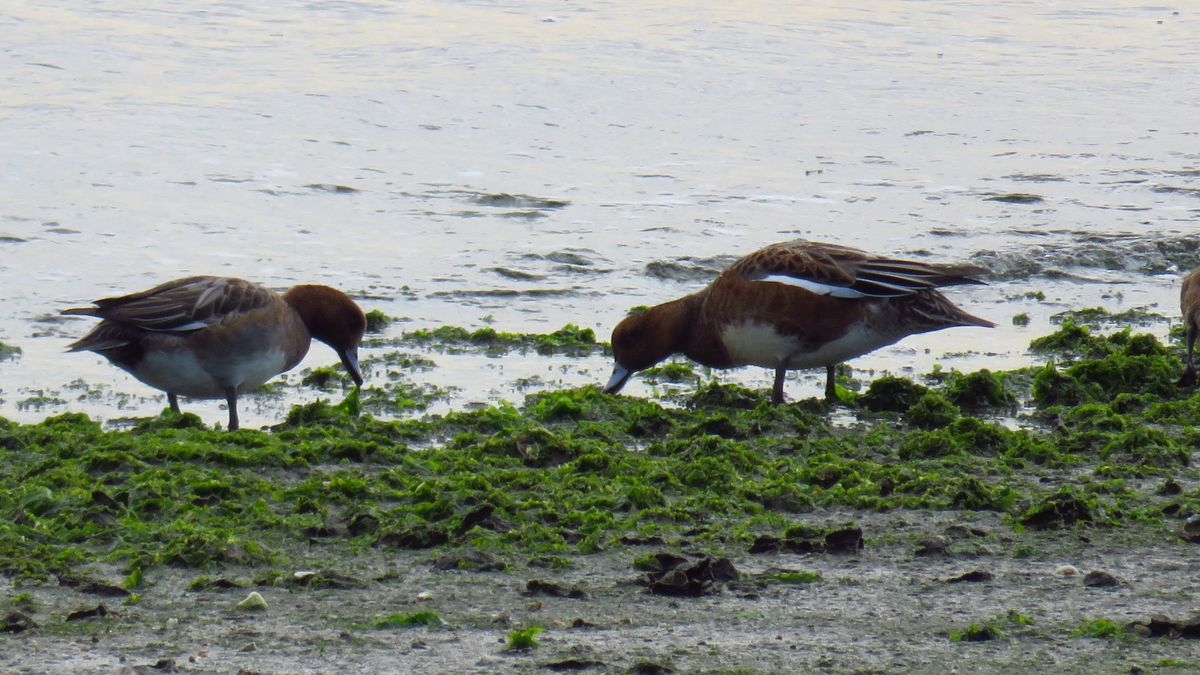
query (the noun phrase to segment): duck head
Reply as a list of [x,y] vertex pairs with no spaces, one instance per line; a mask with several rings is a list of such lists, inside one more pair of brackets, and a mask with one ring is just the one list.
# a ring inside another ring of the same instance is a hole
[[627,317],[614,328],[611,339],[615,365],[612,376],[603,389],[608,393],[618,393],[635,372],[651,367],[675,353],[683,351],[692,322],[692,315],[695,303],[691,301],[694,296],[684,298],[655,306]]
[[302,285],[291,288],[283,298],[300,316],[313,338],[332,347],[357,386],[361,386],[364,380],[358,360],[358,348],[366,328],[365,314],[351,298],[339,290],[324,285]]

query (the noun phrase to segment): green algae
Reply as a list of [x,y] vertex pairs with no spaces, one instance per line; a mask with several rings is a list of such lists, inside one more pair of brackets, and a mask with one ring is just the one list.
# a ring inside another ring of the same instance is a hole
[[18,346],[6,344],[7,343],[0,342],[0,361],[3,361],[14,358],[22,353],[22,349]]
[[396,319],[379,310],[375,309],[369,311],[365,314],[366,322],[365,332],[375,334],[382,332]]
[[439,628],[448,625],[436,612],[428,611],[420,611],[406,614],[392,614],[377,620],[368,623],[355,626],[361,628],[369,628],[377,630],[420,627],[429,628]]
[[1069,310],[1057,313],[1051,316],[1050,321],[1057,324],[1071,321],[1077,324],[1093,326],[1112,325],[1142,325],[1167,321],[1167,318],[1145,307],[1136,307],[1118,312],[1113,312],[1101,307],[1091,307]]
[[1034,624],[1034,620],[1015,610],[1009,610],[1005,615],[992,618],[982,622],[972,623],[960,630],[950,630],[947,635],[951,641],[984,641],[1007,637],[1012,633],[1026,630]]
[[1128,629],[1123,625],[1111,619],[1102,617],[1088,620],[1070,632],[1069,636],[1073,638],[1086,637],[1100,639],[1112,639],[1130,635]]
[[[1134,483],[1148,478],[1196,484],[1191,454],[1200,442],[1200,396],[1172,386],[1180,367],[1173,353],[1151,336],[1125,330],[1104,336],[1069,321],[1034,344],[1054,361],[1022,371],[938,372],[924,384],[893,376],[878,377],[852,404],[860,422],[833,427],[821,400],[772,406],[768,392],[709,382],[674,394],[671,405],[636,397],[608,395],[593,387],[536,392],[517,405],[501,404],[436,416],[388,419],[373,416],[418,408],[397,402],[417,386],[406,379],[352,393],[337,405],[322,400],[295,408],[271,431],[210,431],[195,415],[166,413],[113,432],[84,415],[66,414],[27,425],[0,421],[0,573],[37,580],[97,562],[118,565],[132,580],[161,565],[208,571],[236,565],[266,569],[292,565],[313,542],[349,553],[367,548],[521,553],[562,567],[575,555],[615,549],[628,540],[748,550],[765,535],[800,541],[816,511],[964,510],[997,512],[1018,532],[1143,524],[1169,529],[1200,510],[1200,493],[1193,489],[1146,491]],[[700,381],[692,365],[675,363],[660,367],[662,381]],[[502,340],[453,328],[440,339]],[[567,343],[595,337],[566,330],[559,335]],[[1021,425],[1001,424],[1024,410],[1030,412]]]
[[473,330],[456,326],[442,326],[432,329],[423,329],[403,333],[398,344],[409,346],[419,346],[447,351],[475,349],[494,355],[515,351],[532,351],[542,354],[559,354],[577,356],[606,351],[607,345],[597,342],[594,330],[568,324],[557,330],[544,334],[524,334],[497,331],[489,326]]
[[509,632],[506,639],[506,649],[510,651],[530,650],[536,648],[538,645],[536,638],[544,629],[540,626],[534,625],[523,628],[515,629]]

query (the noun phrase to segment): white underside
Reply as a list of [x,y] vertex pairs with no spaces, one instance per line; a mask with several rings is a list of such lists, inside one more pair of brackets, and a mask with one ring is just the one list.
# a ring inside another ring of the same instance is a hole
[[132,373],[137,379],[150,386],[168,392],[194,398],[223,398],[227,387],[233,386],[239,394],[264,383],[284,370],[286,362],[283,352],[275,350],[240,355],[236,358],[210,358],[202,363],[191,350],[150,350]]
[[893,343],[898,339],[872,330],[862,322],[853,324],[841,338],[825,344],[812,351],[805,351],[798,339],[778,333],[771,324],[756,322],[745,322],[725,327],[721,334],[724,345],[735,365],[756,365],[769,368],[801,369],[836,364]]

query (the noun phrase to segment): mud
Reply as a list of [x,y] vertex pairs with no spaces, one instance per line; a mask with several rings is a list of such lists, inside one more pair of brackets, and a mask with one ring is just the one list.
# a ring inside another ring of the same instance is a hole
[[[514,552],[498,556],[507,571],[441,571],[428,553],[331,555],[317,543],[300,553],[304,563],[279,572],[285,577],[309,570],[332,570],[350,580],[339,587],[263,587],[250,581],[263,570],[236,566],[219,570],[231,589],[187,590],[196,574],[168,568],[149,573],[138,602],[131,604],[59,586],[27,588],[39,610],[31,614],[40,627],[5,636],[0,665],[8,672],[156,672],[173,668],[180,672],[544,672],[549,670],[596,672],[958,672],[1128,673],[1135,667],[1153,673],[1184,673],[1200,667],[1200,641],[1179,637],[1140,637],[1123,626],[1159,616],[1186,621],[1195,610],[1194,546],[1159,528],[1015,534],[997,517],[972,513],[915,511],[889,514],[814,513],[803,520],[816,525],[852,518],[864,528],[867,546],[857,554],[752,554],[734,549],[725,551],[743,581],[725,584],[701,598],[656,595],[639,583],[635,559],[661,549],[694,559],[694,546],[631,546],[587,556],[564,556],[567,570],[547,569],[537,558]],[[439,620],[434,626],[375,628],[371,624],[389,616],[432,611]],[[526,626],[543,626],[532,650],[506,651],[508,633]],[[1072,636],[1085,622],[1100,616],[1116,622],[1122,631],[1109,637]],[[918,540],[936,533],[950,541],[944,556],[917,556]],[[63,615],[100,602],[109,609],[106,615],[66,624]],[[533,581],[577,589],[585,598],[528,592]],[[257,587],[269,605],[261,612],[239,611],[235,605]],[[974,625],[990,627],[992,639],[973,641],[950,637]],[[1085,572],[1112,573],[1118,585],[1100,588],[1087,586]],[[805,583],[771,582],[786,570],[819,575]],[[981,581],[955,580],[965,574],[987,577]]]

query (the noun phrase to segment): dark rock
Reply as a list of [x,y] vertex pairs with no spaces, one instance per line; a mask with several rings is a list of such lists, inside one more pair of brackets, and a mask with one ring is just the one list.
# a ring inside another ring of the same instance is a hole
[[69,622],[96,617],[102,617],[107,616],[109,612],[104,604],[99,604],[94,608],[78,610],[69,613],[64,619]]
[[1173,496],[1181,494],[1183,491],[1182,485],[1173,479],[1168,479],[1156,490],[1156,494],[1162,496]]
[[246,564],[250,562],[252,557],[248,550],[243,546],[239,544],[229,544],[223,549],[222,553],[223,559],[227,562],[235,564]]
[[295,574],[287,580],[287,586],[314,589],[320,588],[339,590],[367,588],[368,583],[363,580],[330,570],[323,570],[315,573]]
[[702,565],[711,561],[709,566],[708,573],[713,580],[723,582],[735,581],[739,578],[739,574],[735,567],[729,559],[725,558],[720,558],[715,560],[707,559],[701,563]]
[[606,664],[600,661],[588,659],[582,659],[571,658],[563,660],[544,664],[542,667],[549,670],[557,672],[588,670],[594,668],[606,668]]
[[580,589],[573,587],[569,588],[556,583],[534,579],[527,582],[526,589],[524,594],[529,596],[540,595],[587,600],[588,596],[585,592]]
[[103,491],[95,490],[92,494],[92,498],[93,502],[99,505],[112,510],[120,510],[121,506],[117,501]]
[[748,550],[750,554],[771,553],[777,553],[783,551],[783,544],[784,540],[782,538],[766,535],[762,535],[757,538]]
[[949,525],[945,530],[945,535],[951,538],[965,538],[969,536],[976,537],[986,537],[989,533],[981,528],[960,524]]
[[650,577],[647,585],[651,592],[664,595],[693,596],[700,596],[712,592],[710,583],[707,588],[702,580],[698,580],[693,584],[686,573],[680,570],[669,570],[656,577]]
[[631,535],[624,535],[619,540],[621,544],[631,546],[661,546],[666,543],[662,538],[657,536],[643,537]]
[[0,633],[18,633],[38,627],[38,624],[29,616],[20,612],[13,611],[6,615],[0,623]]
[[1181,530],[1181,537],[1186,541],[1193,543],[1200,543],[1200,516],[1193,516],[1184,523]]
[[58,578],[60,585],[75,589],[81,593],[97,595],[104,597],[127,597],[131,595],[130,591],[119,586],[81,577],[70,575],[63,575]]
[[1200,639],[1200,615],[1194,616],[1190,619],[1182,621],[1174,621],[1163,615],[1151,615],[1148,621],[1134,621],[1127,625],[1130,630],[1139,636],[1148,637],[1163,637],[1193,639]]
[[226,578],[219,578],[199,583],[193,582],[188,589],[194,591],[199,591],[215,589],[228,589],[241,587],[242,585]]
[[430,548],[449,542],[449,535],[443,530],[429,526],[417,526],[406,530],[385,532],[376,539],[376,545],[394,546],[399,548],[412,549],[423,549]]
[[880,481],[879,493],[881,497],[887,497],[891,495],[895,488],[895,481],[890,477],[885,477]]
[[340,528],[329,526],[311,526],[302,529],[302,533],[306,538],[313,539],[325,538],[339,536],[341,532]]
[[914,555],[922,557],[932,557],[937,556],[942,557],[950,555],[948,549],[950,545],[950,541],[945,537],[938,535],[931,535],[918,540],[916,549]]
[[675,672],[673,669],[665,665],[646,661],[648,662],[639,662],[635,664],[627,671],[628,675],[664,675]]
[[352,536],[357,536],[368,533],[375,532],[379,526],[379,519],[373,515],[368,513],[359,513],[351,517],[347,524],[347,532]]
[[593,623],[581,618],[576,618],[571,624],[570,628],[574,629],[585,628],[593,628],[597,625]]
[[998,634],[996,630],[990,626],[985,625],[976,630],[971,630],[964,633],[962,639],[964,641],[989,641],[997,638]]
[[502,571],[506,568],[506,564],[488,553],[475,549],[470,549],[463,552],[443,555],[434,560],[433,566],[437,569],[443,571],[449,571],[453,570],[483,572]]
[[991,581],[994,577],[993,573],[983,570],[974,570],[946,580],[947,583],[960,583],[967,582],[974,583]]
[[1200,614],[1182,622],[1178,625],[1178,629],[1180,637],[1192,639],[1200,639]]
[[687,562],[687,558],[666,552],[658,552],[652,556],[647,567],[650,571],[666,571],[671,570]]
[[482,504],[465,515],[457,530],[457,534],[462,534],[477,526],[486,529],[498,532],[506,532],[512,529],[512,525],[495,514],[495,507],[490,504]]
[[1146,625],[1152,637],[1170,636],[1175,629],[1176,624],[1164,615],[1152,615],[1149,621]]
[[1083,577],[1083,585],[1087,587],[1101,588],[1118,586],[1120,582],[1115,576],[1110,573],[1105,571],[1096,570],[1090,572]]
[[[740,576],[732,562],[725,558],[715,559],[704,554],[699,561],[687,568],[683,568],[676,555],[664,559],[671,567],[648,573],[639,581],[653,593],[657,594],[684,597],[695,597],[717,593],[724,583],[736,581]],[[663,557],[671,554],[658,554]]]
[[1093,516],[1087,504],[1073,495],[1066,493],[1060,493],[1051,496],[1029,512],[1021,519],[1021,523],[1032,530],[1041,530],[1067,526],[1081,522],[1090,522]]
[[861,528],[853,527],[838,530],[828,533],[825,537],[825,552],[830,553],[856,553],[864,548],[863,532]]
[[791,528],[784,538],[767,535],[759,536],[749,549],[749,553],[784,553],[805,554],[822,552],[831,553],[856,553],[864,547],[861,528],[846,528],[830,532],[821,537],[819,531],[811,531],[807,528]]

